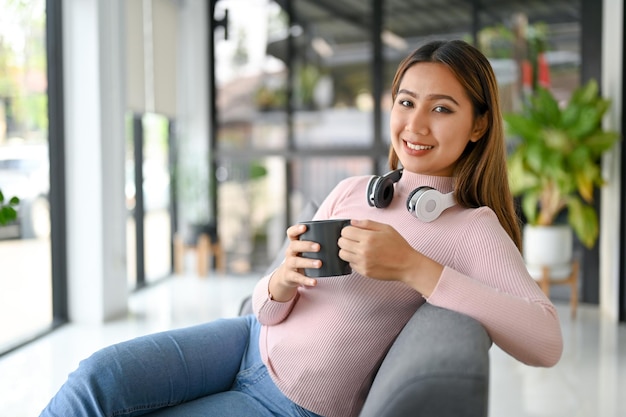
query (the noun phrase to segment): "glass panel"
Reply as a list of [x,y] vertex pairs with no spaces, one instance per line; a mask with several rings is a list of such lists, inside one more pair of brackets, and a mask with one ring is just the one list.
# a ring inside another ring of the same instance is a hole
[[[358,4],[359,10],[348,9],[340,1],[332,6],[345,11],[337,12],[315,2],[295,1],[286,4],[292,8],[291,24],[287,12],[273,3],[240,0],[236,2],[223,1],[216,4],[216,19],[220,20],[228,12],[228,39],[217,34],[216,46],[218,114],[217,146],[219,151],[242,152],[239,157],[221,158],[217,171],[219,208],[218,213],[220,238],[227,251],[230,272],[245,272],[263,267],[274,258],[284,239],[286,227],[292,223],[310,198],[321,200],[339,180],[356,173],[362,174],[372,172],[372,159],[367,157],[323,158],[299,158],[297,153],[334,147],[365,148],[373,144],[371,82],[370,3]],[[251,157],[255,149],[276,152],[277,156]],[[284,153],[293,147],[298,161],[290,167],[291,156],[285,158]],[[286,220],[287,207],[291,207],[292,219]]]
[[241,150],[248,151],[252,148],[283,149],[287,147],[286,119],[287,91],[287,75],[285,61],[287,26],[287,16],[273,1],[268,3],[255,0],[239,0],[234,2],[221,1],[216,4],[216,19],[221,19],[227,9],[228,13],[228,37],[223,37],[216,30],[216,77],[218,126],[217,149]]
[[[168,135],[169,123],[166,117],[153,113],[144,115],[142,119],[143,131],[143,190],[144,212],[144,266],[146,278],[146,282],[152,282],[171,274],[171,231],[169,154]],[[126,187],[126,197],[129,214],[127,224],[127,246],[129,283],[133,288],[136,284],[136,241],[135,220],[132,213],[135,208],[135,188],[133,149],[127,151]]]
[[50,180],[47,134],[47,90],[45,35],[45,2],[32,0],[19,2],[0,1],[0,188],[6,199],[16,195],[21,200],[18,209],[18,220],[0,227],[0,329],[0,352],[50,325],[52,321],[50,227],[50,212],[48,196]]
[[126,223],[126,241],[127,261],[126,265],[127,271],[127,280],[128,288],[132,290],[137,287],[137,273],[136,242],[136,235],[135,220],[131,211],[128,215]]
[[269,157],[249,162],[241,162],[230,160],[223,160],[218,168],[219,221],[218,226],[220,240],[227,255],[229,269],[236,273],[246,273],[252,271],[262,271],[274,257],[282,244],[286,227],[285,221],[284,202],[286,198],[286,173],[284,157]]
[[580,83],[580,26],[579,22],[549,24],[540,20],[529,23],[529,17],[521,13],[516,15],[507,26],[503,23],[483,28],[479,33],[479,48],[490,58],[500,85],[502,99],[503,111],[508,112],[517,110],[523,97],[538,86],[549,88],[557,98],[567,100],[570,94]]
[[166,117],[155,114],[146,114],[143,119],[144,133],[144,153],[143,172],[144,182],[143,187],[145,215],[144,221],[145,259],[146,280],[149,282],[163,278],[171,273],[171,233],[170,200],[170,184],[168,135],[169,123]]
[[[227,255],[227,268],[232,273],[245,273],[255,270],[262,270],[275,255],[285,236],[286,162],[282,156],[250,158],[255,148],[281,153],[288,148],[287,91],[287,54],[288,16],[274,1],[239,0],[216,2],[215,18],[219,20],[228,14],[228,37],[216,30],[217,147],[219,151],[241,151],[242,158],[221,158],[217,168],[218,222],[217,227],[221,244]],[[205,168],[206,156],[198,166],[198,172]],[[204,178],[200,174],[194,178]]]
[[344,4],[340,2],[334,3],[332,9],[312,1],[294,1],[295,16],[308,19],[302,23],[303,29],[294,36],[295,50],[293,65],[295,118],[294,123],[295,147],[299,149],[345,147],[367,147],[373,145],[372,116],[373,107],[372,88],[372,64],[371,27],[368,23],[371,14],[369,2]]
[[126,227],[126,245],[127,257],[126,262],[128,289],[134,289],[137,285],[136,230],[136,225],[134,216],[135,202],[135,194],[136,190],[135,183],[134,154],[133,119],[132,114],[127,114],[126,121],[126,150],[125,183],[125,193],[127,214]]

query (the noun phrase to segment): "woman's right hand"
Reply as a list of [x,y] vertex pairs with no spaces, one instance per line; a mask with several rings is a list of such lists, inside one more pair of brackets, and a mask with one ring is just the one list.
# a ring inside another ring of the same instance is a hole
[[318,280],[304,276],[304,268],[317,268],[321,267],[321,261],[314,259],[304,258],[299,255],[304,252],[318,252],[320,248],[319,244],[315,242],[299,240],[299,236],[306,231],[306,226],[301,224],[297,224],[288,228],[286,233],[289,240],[289,244],[285,252],[285,257],[284,261],[271,277],[269,284],[269,291],[273,300],[281,302],[285,302],[290,300],[296,295],[298,286],[315,286]]

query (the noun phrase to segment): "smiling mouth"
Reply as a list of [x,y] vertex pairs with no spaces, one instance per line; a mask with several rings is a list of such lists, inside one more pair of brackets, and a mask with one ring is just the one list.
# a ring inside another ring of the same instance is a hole
[[435,147],[433,146],[421,145],[417,144],[413,144],[409,142],[405,142],[408,148],[414,150],[429,150],[433,148]]

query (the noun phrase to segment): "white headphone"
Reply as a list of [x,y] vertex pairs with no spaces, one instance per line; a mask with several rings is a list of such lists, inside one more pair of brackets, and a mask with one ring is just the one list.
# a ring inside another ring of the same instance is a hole
[[[421,186],[412,191],[407,198],[406,205],[408,211],[421,221],[430,222],[438,218],[444,210],[455,205],[454,192],[444,194],[428,186]],[[399,181],[402,175],[402,169],[398,169],[390,172],[382,176],[374,176],[369,180],[367,188],[367,198],[368,204],[373,207],[382,208],[387,207],[393,199],[394,189],[394,184]]]

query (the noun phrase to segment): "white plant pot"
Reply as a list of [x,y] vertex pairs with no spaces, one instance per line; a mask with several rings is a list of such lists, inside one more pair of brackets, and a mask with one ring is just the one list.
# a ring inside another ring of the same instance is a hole
[[550,270],[550,279],[556,280],[568,278],[571,272],[573,255],[573,231],[569,225],[540,226],[525,225],[523,232],[523,255],[530,275],[536,280],[540,280],[542,276],[542,268],[547,265]]

